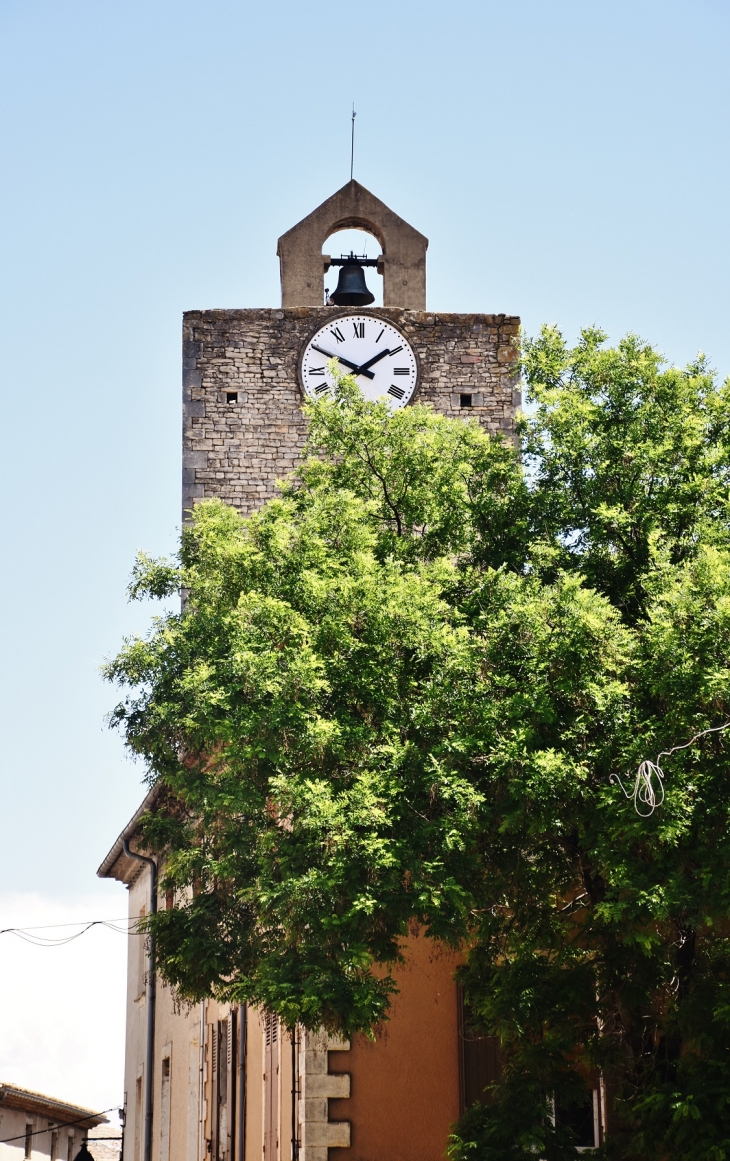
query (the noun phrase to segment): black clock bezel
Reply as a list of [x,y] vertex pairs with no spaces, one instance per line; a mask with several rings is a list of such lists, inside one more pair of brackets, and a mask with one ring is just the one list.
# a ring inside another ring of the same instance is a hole
[[297,382],[303,400],[311,401],[312,397],[307,394],[303,381],[302,366],[305,351],[312,340],[328,323],[338,318],[351,318],[359,316],[370,317],[382,320],[399,332],[413,353],[416,365],[416,382],[408,401],[404,406],[410,406],[415,400],[421,386],[421,363],[418,352],[411,338],[404,332],[402,327],[385,313],[378,310],[371,310],[355,307],[347,309],[338,308],[322,318],[307,335],[302,344],[297,361]]

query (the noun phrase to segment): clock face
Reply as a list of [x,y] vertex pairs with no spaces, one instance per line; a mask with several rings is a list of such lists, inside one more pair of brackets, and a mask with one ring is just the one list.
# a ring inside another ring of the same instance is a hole
[[402,407],[408,403],[416,387],[418,367],[414,351],[400,331],[384,320],[372,315],[349,314],[335,317],[324,325],[307,343],[301,361],[300,374],[303,391],[311,398],[320,398],[332,390],[335,384],[327,366],[329,358],[337,358],[342,371],[353,375],[365,398],[375,400],[385,397],[392,407]]

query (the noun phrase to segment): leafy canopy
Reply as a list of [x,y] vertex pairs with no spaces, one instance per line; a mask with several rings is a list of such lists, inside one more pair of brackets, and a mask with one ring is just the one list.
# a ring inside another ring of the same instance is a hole
[[246,519],[216,500],[198,505],[174,563],[139,557],[130,588],[134,597],[185,592],[182,612],[161,617],[146,640],[129,640],[105,673],[127,691],[111,717],[162,792],[144,827],[149,848],[165,852],[164,883],[176,891],[176,906],[152,919],[160,971],[183,998],[217,997],[266,1005],[288,1023],[370,1032],[385,1016],[404,937],[414,923],[436,940],[465,949],[462,983],[477,1024],[501,1040],[500,1084],[464,1117],[451,1142],[453,1161],[575,1157],[571,1130],[550,1118],[548,1096],[563,1106],[585,1100],[586,1084],[600,1067],[612,1094],[611,1142],[621,1155],[719,1161],[730,1155],[730,862],[727,739],[719,732],[666,761],[666,803],[652,818],[641,819],[609,776],[631,783],[640,761],[730,718],[730,588],[728,518],[730,395],[701,360],[685,370],[665,367],[656,352],[631,335],[611,349],[600,332],[587,329],[572,350],[554,328],[524,346],[522,369],[534,410],[520,421],[520,451],[471,423],[448,420],[419,405],[396,411],[364,401],[350,379],[341,380],[336,398],[308,405],[309,439],[299,472],[264,509]]

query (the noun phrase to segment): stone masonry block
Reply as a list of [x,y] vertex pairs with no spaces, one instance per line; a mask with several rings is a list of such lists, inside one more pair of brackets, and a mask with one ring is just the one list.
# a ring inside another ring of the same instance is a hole
[[329,1073],[324,1075],[318,1074],[307,1076],[306,1083],[307,1098],[319,1097],[334,1098],[350,1098],[350,1075],[346,1073],[334,1074]]
[[300,1161],[328,1161],[328,1151],[327,1147],[302,1145],[299,1154]]
[[306,1147],[317,1146],[325,1146],[329,1148],[348,1148],[350,1144],[350,1122],[316,1122],[306,1126]]
[[327,1037],[326,1047],[328,1051],[349,1051],[351,1046],[350,1041],[334,1034]]
[[312,1099],[307,1098],[299,1101],[299,1111],[300,1121],[306,1122],[308,1126],[310,1122],[328,1122],[328,1099],[324,1097]]
[[303,1071],[308,1077],[319,1074],[323,1075],[327,1073],[327,1056],[326,1052],[316,1051],[308,1051],[300,1055],[303,1057]]
[[196,450],[185,453],[184,457],[184,468],[196,469],[207,468],[209,460],[208,451],[204,450]]

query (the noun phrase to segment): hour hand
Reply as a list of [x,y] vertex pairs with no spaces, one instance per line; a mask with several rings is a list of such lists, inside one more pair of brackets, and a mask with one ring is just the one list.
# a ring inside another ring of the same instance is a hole
[[368,374],[368,369],[381,359],[387,356],[396,353],[389,350],[388,348],[379,352],[369,360],[359,366],[358,371],[360,374]]
[[327,351],[316,344],[311,344],[313,349],[329,358],[334,358],[357,374],[362,374],[371,379],[375,378],[374,374],[366,369],[362,369],[356,364],[343,357],[336,353]]

